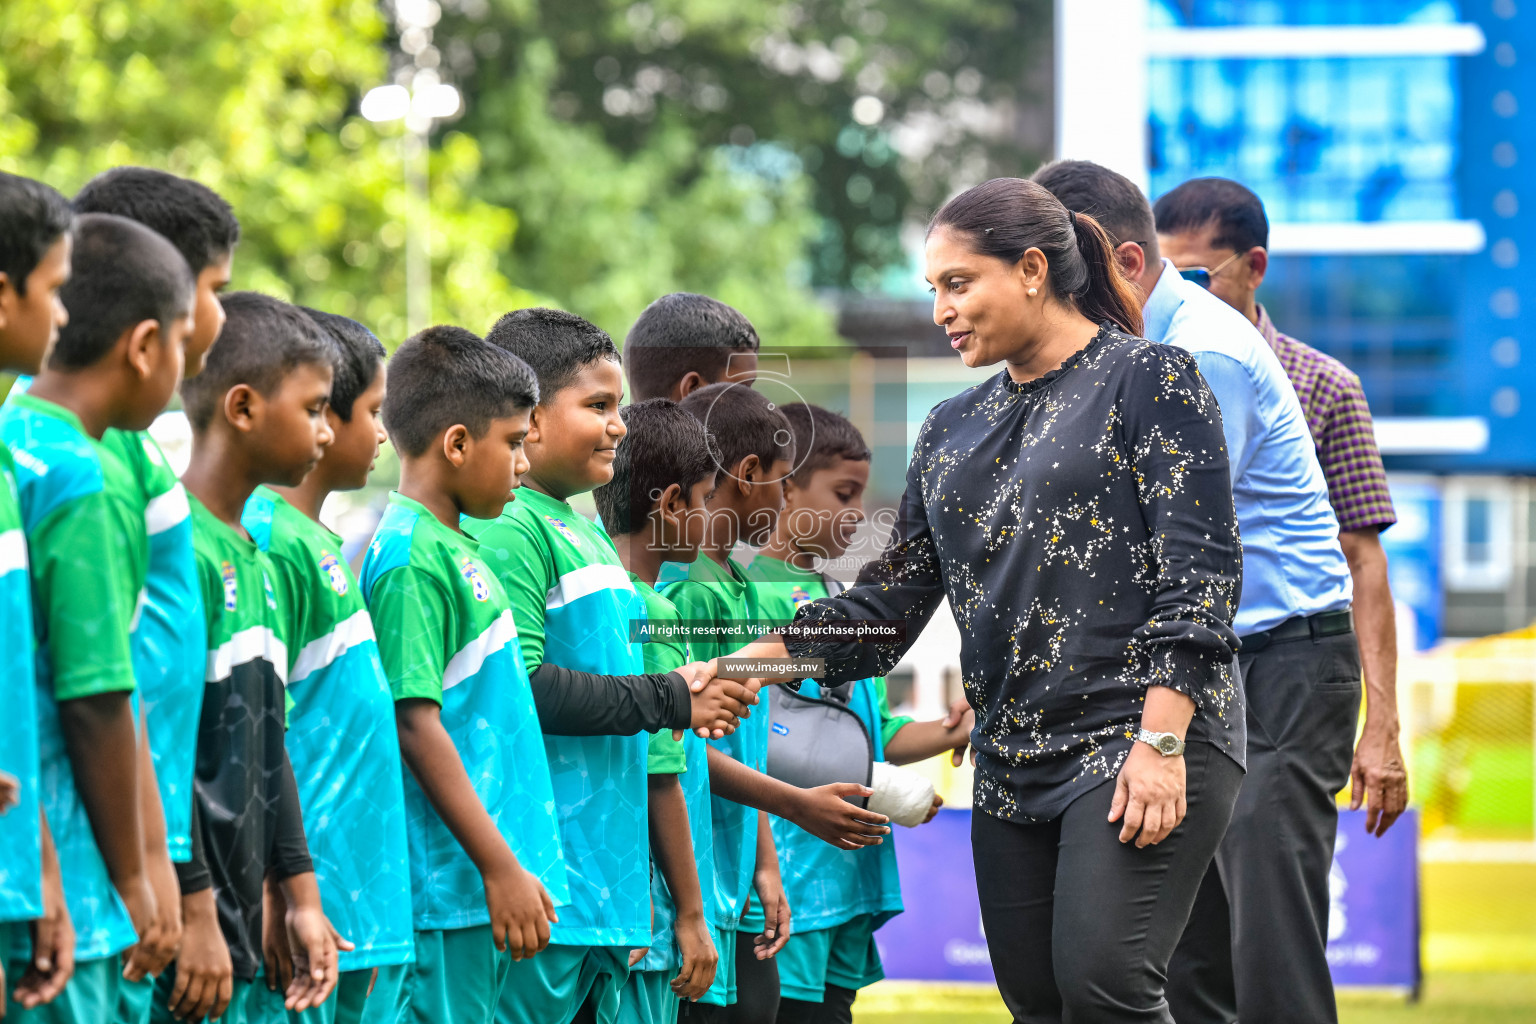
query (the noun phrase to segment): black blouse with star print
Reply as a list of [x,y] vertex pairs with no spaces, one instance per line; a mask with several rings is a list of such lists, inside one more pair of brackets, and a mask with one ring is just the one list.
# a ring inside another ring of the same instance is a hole
[[885,552],[861,571],[857,585],[839,595],[803,605],[793,625],[852,620],[905,620],[905,641],[891,644],[835,642],[785,630],[790,654],[827,658],[827,682],[886,674],[916,638],[943,596],[948,598],[961,634],[964,690],[977,714],[975,807],[1002,819],[1029,823],[1057,818],[1078,795],[1115,777],[1134,740],[1148,685],[1167,686],[1191,697],[1197,706],[1187,739],[1214,744],[1241,765],[1245,752],[1244,702],[1231,625],[1240,589],[1242,561],[1219,407],[1189,353],[1126,335],[1107,323],[1087,346],[1050,374],[1020,385],[1006,371],[934,408],[917,439],[893,536]]

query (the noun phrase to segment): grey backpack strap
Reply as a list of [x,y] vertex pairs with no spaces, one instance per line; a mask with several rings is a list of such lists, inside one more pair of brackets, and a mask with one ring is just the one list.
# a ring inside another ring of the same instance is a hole
[[[838,684],[829,685],[820,683],[823,698],[834,700],[846,705],[851,701],[853,681],[848,681]],[[822,572],[821,577],[829,596],[836,596],[845,590],[841,582],[828,574]]]

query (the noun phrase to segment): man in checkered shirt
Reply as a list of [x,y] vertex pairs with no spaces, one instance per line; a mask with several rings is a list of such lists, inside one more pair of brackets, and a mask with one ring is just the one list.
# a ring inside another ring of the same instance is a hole
[[1407,782],[1400,749],[1395,685],[1397,656],[1394,608],[1379,534],[1396,519],[1365,396],[1358,376],[1337,360],[1278,331],[1254,296],[1267,271],[1268,222],[1260,198],[1237,182],[1215,177],[1190,180],[1159,198],[1154,211],[1161,250],[1179,269],[1205,268],[1206,273],[1190,275],[1251,320],[1271,346],[1296,389],[1317,448],[1353,581],[1355,626],[1361,654],[1367,702],[1365,725],[1352,764],[1352,807],[1367,806],[1368,829],[1379,836],[1398,818],[1407,801]]

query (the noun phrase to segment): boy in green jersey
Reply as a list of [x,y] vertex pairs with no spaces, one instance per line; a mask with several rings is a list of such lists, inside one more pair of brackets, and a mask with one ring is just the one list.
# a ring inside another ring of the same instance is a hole
[[588,1013],[602,1023],[614,1020],[630,963],[650,941],[650,900],[647,811],[647,731],[696,727],[695,714],[725,699],[738,705],[730,718],[746,709],[723,691],[732,687],[747,697],[740,684],[721,684],[707,665],[692,664],[674,672],[645,674],[639,643],[630,638],[629,623],[644,616],[643,604],[602,527],[573,510],[568,499],[608,482],[624,426],[618,412],[624,383],[617,350],[605,332],[576,316],[550,309],[524,309],[502,316],[486,339],[528,362],[539,378],[540,400],[531,417],[528,475],[518,501],[496,521],[466,524],[511,597],[524,659],[533,669],[536,695],[544,678],[571,676],[555,687],[567,696],[601,685],[661,688],[656,716],[624,715],[635,701],[593,694],[564,722],[539,703],[571,885],[571,905],[553,931],[550,951],[535,964],[516,968],[497,1015],[501,1024],[530,1024]]
[[[621,995],[620,1020],[626,1024],[670,1024],[677,1019],[679,1000],[697,1000],[712,984],[719,960],[712,915],[715,882],[705,740],[691,733],[679,738],[664,729],[651,734],[648,751],[648,810],[651,853],[656,869],[651,877],[652,937],[644,958],[634,965]],[[593,491],[598,509],[621,561],[645,604],[643,653],[646,671],[671,671],[691,660],[688,639],[666,631],[681,624],[676,608],[653,588],[664,561],[692,561],[703,541],[708,520],[704,502],[714,488],[718,470],[710,438],[699,422],[668,399],[654,399],[623,407],[627,434],[615,457],[613,480]]]
[[[145,773],[140,785],[147,861],[162,927],[179,938],[182,918],[180,890],[172,864],[189,860],[193,764],[203,685],[204,638],[185,624],[203,619],[194,563],[190,511],[184,490],[163,452],[148,432],[108,430],[102,442],[120,456],[142,487],[150,556],[144,598],[131,641],[143,726],[141,760]],[[239,237],[239,225],[228,204],[203,184],[155,169],[129,166],[102,172],[84,186],[72,202],[78,213],[107,213],[135,220],[165,237],[185,258],[196,280],[193,330],[186,341],[183,378],[196,377],[226,320],[217,295],[230,281],[232,253]],[[140,1024],[149,1017],[154,978],[122,985],[116,1024]]]
[[[77,934],[75,976],[56,1001],[18,1014],[22,1019],[101,1021],[115,1010],[120,981],[160,971],[174,951],[175,937],[161,927],[146,869],[138,786],[140,768],[133,698],[135,683],[129,638],[145,580],[148,544],[137,483],[101,437],[108,428],[143,429],[165,408],[181,375],[183,342],[191,326],[193,282],[181,256],[155,232],[123,218],[92,213],[76,220],[71,278],[59,297],[74,312],[29,392],[12,397],[0,417],[0,431],[14,461],[35,597],[42,796],[59,855],[64,891]],[[117,956],[130,947],[124,966]]]
[[[304,1015],[305,1024],[392,1020],[405,970],[414,950],[404,801],[393,702],[366,605],[338,538],[319,521],[327,495],[364,486],[385,436],[380,419],[385,387],[382,343],[360,323],[337,315],[304,309],[336,346],[339,356],[326,414],[333,439],[317,466],[295,487],[259,487],[247,503],[241,521],[272,564],[288,657],[289,726],[286,738],[322,899],[329,918],[356,948],[340,953],[336,997]],[[291,980],[278,930],[269,929],[265,982],[275,992]],[[286,910],[280,888],[268,880],[264,920],[281,920]]]
[[743,314],[722,302],[703,295],[680,292],[659,297],[643,311],[626,336],[624,347],[625,370],[633,403],[661,397],[680,402],[698,388],[728,380],[751,386],[756,378],[760,340],[754,327]]
[[[795,908],[796,929],[777,958],[781,988],[779,1024],[850,1024],[856,991],[884,977],[873,932],[902,908],[894,847],[890,843],[847,850],[824,843],[791,822],[773,816],[771,826],[780,855],[786,895]],[[772,535],[746,570],[763,616],[776,625],[788,624],[801,604],[829,595],[828,578],[815,569],[817,559],[827,566],[843,556],[864,516],[862,501],[869,479],[871,452],[857,429],[844,417],[817,406],[797,403],[780,407],[796,438],[797,464],[785,486],[785,508]],[[890,714],[884,679],[865,679],[825,693],[811,680],[802,681],[800,693],[840,702],[856,713],[870,738],[874,760],[905,764],[952,750],[958,765],[975,718],[965,699],[956,701],[946,719],[919,723]],[[929,818],[943,801],[936,797]]]
[[[711,743],[709,757],[717,889],[716,912],[722,940],[722,962],[713,987],[701,1000],[704,1019],[770,1023],[776,1015],[779,995],[775,955],[789,937],[790,905],[785,898],[768,813],[775,813],[801,823],[809,832],[842,846],[879,844],[887,819],[841,799],[848,795],[869,795],[864,787],[848,784],[802,790],[765,776],[769,718],[760,713],[729,738]],[[699,555],[690,564],[669,563],[662,568],[659,590],[675,604],[682,619],[714,624],[713,637],[692,639],[694,655],[712,658],[730,654],[757,635],[759,613],[744,570],[729,555],[739,541],[760,545],[771,534],[783,503],[783,486],[793,464],[793,439],[786,420],[765,396],[739,383],[719,383],[696,390],[681,403],[716,439],[722,472],[708,504],[709,532]]]
[[[306,841],[296,783],[284,744],[285,685],[288,661],[269,560],[254,544],[239,518],[252,492],[262,484],[296,485],[316,463],[332,437],[325,415],[336,356],[332,345],[299,309],[265,295],[245,291],[226,297],[223,341],[210,352],[202,374],[183,383],[182,396],[193,434],[192,460],[183,478],[192,511],[194,552],[205,617],[207,657],[197,745],[191,861],[176,865],[186,912],[184,940],[175,966],[157,980],[151,1019],[206,1015],[241,1024],[283,1012],[259,978],[262,966],[263,883],[269,876],[282,888],[287,910],[281,925],[296,971],[280,1002],[299,1013],[324,1002],[336,983],[338,939],[321,910],[318,887]],[[205,965],[221,956],[227,973],[210,972]]]
[[461,531],[461,518],[499,515],[528,466],[522,450],[538,388],[528,366],[461,328],[440,325],[402,343],[389,364],[383,419],[401,461],[400,488],[392,494],[363,564],[360,582],[378,631],[380,654],[393,693],[401,752],[409,774],[405,784],[416,957],[404,985],[397,1020],[423,1024],[491,1024],[512,963],[541,953],[569,897],[548,766],[508,595],[485,563],[478,543]]
[[[8,448],[0,444],[0,703],[8,710],[0,724],[0,1007],[7,999],[6,967],[14,946],[22,950],[8,996],[25,1009],[41,1005],[57,996],[72,973],[74,940],[63,895],[58,863],[41,801],[31,583],[22,517]],[[67,316],[58,294],[70,272],[72,212],[64,198],[46,184],[0,172],[0,220],[7,228],[0,236],[0,372],[35,374],[41,370]]]

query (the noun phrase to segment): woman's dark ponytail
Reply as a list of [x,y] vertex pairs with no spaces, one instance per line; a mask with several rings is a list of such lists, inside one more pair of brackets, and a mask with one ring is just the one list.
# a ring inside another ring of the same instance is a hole
[[1142,305],[1116,259],[1108,236],[1093,217],[1069,212],[1051,192],[1032,180],[1002,177],[982,183],[951,199],[933,218],[928,232],[944,226],[966,235],[975,251],[1013,264],[1018,262],[1029,248],[1039,248],[1049,265],[1049,283],[1056,297],[1096,323],[1111,321],[1128,334],[1139,336],[1143,330]]
[[1067,211],[1068,219],[1074,230],[1077,248],[1087,271],[1087,280],[1083,290],[1071,296],[1079,312],[1097,324],[1107,320],[1114,322],[1125,332],[1134,336],[1141,336],[1144,324],[1138,297],[1116,258],[1110,238],[1099,223],[1090,216]]

